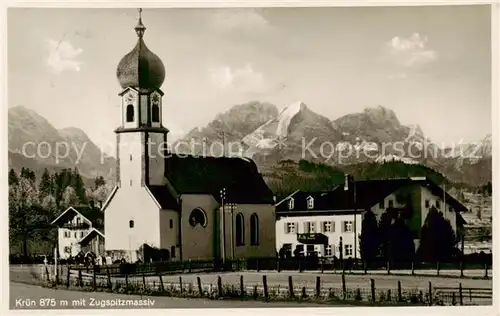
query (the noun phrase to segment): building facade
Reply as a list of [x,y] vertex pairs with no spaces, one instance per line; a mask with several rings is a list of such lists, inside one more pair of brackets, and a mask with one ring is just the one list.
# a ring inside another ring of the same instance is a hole
[[136,46],[122,58],[117,67],[117,77],[121,87],[121,125],[116,129],[117,141],[117,185],[103,207],[106,222],[105,231],[105,250],[112,260],[123,259],[128,261],[147,260],[140,250],[145,245],[162,253],[170,260],[207,259],[219,258],[224,259],[275,256],[274,222],[275,218],[274,203],[272,193],[264,182],[254,162],[248,159],[224,157],[197,157],[189,155],[178,155],[168,152],[167,140],[168,130],[162,123],[162,101],[164,94],[161,87],[165,78],[165,68],[160,58],[148,49],[143,38],[146,29],[140,17],[135,30],[138,38]]
[[104,215],[100,209],[89,206],[84,207],[70,207],[61,213],[57,218],[53,220],[51,224],[58,226],[58,257],[61,259],[66,259],[77,256],[82,251],[84,255],[88,252],[92,252],[96,255],[102,255],[104,250],[97,247],[86,247],[87,243],[94,239],[94,231],[101,235],[102,243],[104,242],[104,237],[102,233],[104,226]]
[[360,258],[359,243],[359,237],[362,230],[362,221],[367,210],[371,210],[379,222],[382,214],[390,208],[401,214],[411,209],[411,215],[408,219],[407,223],[414,237],[415,249],[418,249],[421,229],[431,208],[436,208],[450,223],[457,239],[463,234],[463,226],[465,222],[459,213],[468,211],[465,207],[440,187],[426,178],[396,179],[351,182],[347,180],[344,186],[340,186],[328,192],[304,192],[298,191],[284,199],[276,205],[277,220],[276,225],[276,246],[278,251],[292,252],[297,248],[304,255],[316,255],[324,257],[340,257],[341,245],[343,258]]

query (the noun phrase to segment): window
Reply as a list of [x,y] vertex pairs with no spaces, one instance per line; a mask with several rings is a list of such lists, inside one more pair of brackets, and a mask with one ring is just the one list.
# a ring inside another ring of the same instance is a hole
[[385,207],[385,205],[384,201],[381,201],[379,204],[379,208],[382,209],[386,208]]
[[306,246],[307,256],[313,256],[315,252],[314,245],[308,245]]
[[332,249],[332,245],[327,245],[325,248],[325,256],[332,256],[333,254]]
[[74,238],[77,238],[77,232],[74,232]]
[[173,221],[171,218],[169,221],[169,226],[171,230],[173,227]]
[[80,217],[77,217],[76,220],[76,224],[79,225],[81,220]]
[[131,220],[129,222],[129,228],[133,228],[134,226],[134,222],[135,221]]
[[130,186],[132,186],[132,180],[130,180]]
[[201,227],[205,227],[207,223],[207,218],[205,213],[203,209],[199,208],[195,208],[191,213],[189,217],[189,222],[192,227],[197,227],[195,226],[200,225]]
[[435,204],[436,208],[439,209],[441,208],[440,201],[436,201]]
[[344,252],[345,256],[352,256],[353,254],[353,249],[352,245],[348,244],[347,244],[345,245],[344,246]]
[[80,238],[83,238],[84,236],[84,232],[82,232],[84,231],[80,232]]
[[313,209],[314,207],[314,200],[310,195],[307,199],[307,208],[309,209]]
[[238,213],[236,216],[236,246],[240,246],[244,245],[244,218],[242,213]]
[[171,258],[175,258],[175,251],[176,247],[175,246],[171,246],[171,254],[170,252]]
[[297,229],[296,223],[292,223],[289,222],[285,223],[285,233],[287,234],[294,233],[298,232],[297,231],[296,227]]
[[332,221],[324,221],[322,224],[322,231],[325,232],[334,232],[334,226]]
[[130,153],[130,161],[132,161],[132,155]]
[[353,222],[351,221],[344,221],[344,232],[352,232],[353,230]]
[[315,233],[316,231],[315,222],[305,222],[304,225],[304,233]]
[[70,238],[70,232],[66,231],[64,231],[64,237],[66,238]]
[[394,207],[394,201],[393,200],[389,200],[388,202],[388,206],[390,207]]
[[289,209],[293,209],[294,207],[294,199],[292,198],[290,198],[288,202],[288,207]]
[[425,208],[429,208],[430,206],[430,201],[429,200],[425,200]]
[[251,245],[259,245],[259,222],[257,214],[256,215],[255,213],[251,215],[250,220],[250,233],[251,233],[250,237],[251,241]]
[[126,108],[126,121],[129,122],[133,122],[134,120],[134,106],[132,104],[128,104]]
[[159,107],[158,103],[153,103],[152,108],[152,122],[159,122]]

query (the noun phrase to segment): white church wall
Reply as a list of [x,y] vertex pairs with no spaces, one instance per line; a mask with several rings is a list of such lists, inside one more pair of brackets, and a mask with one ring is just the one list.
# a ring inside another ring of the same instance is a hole
[[149,148],[148,152],[149,158],[149,183],[152,185],[164,185],[165,155],[162,150],[166,148],[165,139],[164,134],[160,133],[149,133]]
[[[257,204],[238,204],[233,212],[233,232],[231,235],[231,216],[225,216],[226,228],[225,236],[226,234],[226,257],[231,259],[231,247],[234,247],[234,258],[241,258],[264,257],[276,257],[276,245],[275,208],[273,205]],[[240,246],[236,246],[236,217],[238,213],[242,213],[244,217],[244,245]],[[251,245],[250,216],[255,213],[258,217],[259,229],[259,245]]]
[[[201,194],[197,195],[193,194],[187,194],[181,196],[182,202],[182,215],[181,219],[182,231],[182,260],[195,259],[207,259],[212,260],[215,254],[214,247],[214,226],[215,214],[214,210],[219,206],[217,202],[212,195],[205,195]],[[189,217],[192,211],[197,208],[201,208],[204,212],[206,217],[206,225],[203,227],[199,225],[192,227],[189,222]]]
[[131,187],[140,187],[143,169],[142,162],[142,156],[143,152],[142,145],[142,141],[143,133],[120,133],[120,139],[119,150],[118,157],[119,155],[120,182],[121,188]]
[[[160,223],[159,207],[144,187],[129,187],[125,186],[117,190],[113,198],[104,212],[105,216],[105,250],[110,251],[121,250],[128,254],[138,249],[145,243],[153,247],[160,247]],[[129,221],[133,221],[133,228],[130,228]],[[135,254],[132,254],[132,260],[135,260]]]
[[174,254],[175,256],[170,258],[173,260],[180,260],[179,241],[179,215],[178,211],[172,210],[160,210],[160,248],[168,250],[170,255],[172,255],[172,247],[175,247]]

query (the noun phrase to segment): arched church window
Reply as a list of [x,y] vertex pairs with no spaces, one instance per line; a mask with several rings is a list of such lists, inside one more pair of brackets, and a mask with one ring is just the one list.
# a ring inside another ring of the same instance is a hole
[[235,235],[236,241],[236,246],[240,246],[244,245],[244,217],[242,213],[238,213],[236,216],[236,237]]
[[196,227],[198,225],[205,227],[207,223],[207,219],[206,214],[201,208],[195,208],[191,213],[189,217],[189,222],[192,227]]
[[159,122],[159,107],[158,103],[153,103],[152,108],[152,122]]
[[126,121],[129,122],[133,122],[134,120],[134,106],[132,104],[128,104],[126,110]]
[[256,215],[255,213],[251,215],[250,220],[250,231],[251,235],[250,237],[251,241],[251,245],[259,245],[259,220],[257,214]]
[[134,222],[135,221],[131,220],[129,222],[129,227],[132,228],[134,227]]

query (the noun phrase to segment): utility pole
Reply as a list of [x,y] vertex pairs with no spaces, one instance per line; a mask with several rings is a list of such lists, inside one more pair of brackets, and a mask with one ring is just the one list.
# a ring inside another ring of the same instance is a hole
[[222,257],[224,264],[225,262],[225,256],[226,258],[225,251],[225,204],[226,192],[226,188],[222,188],[220,192],[221,196],[221,201],[222,213],[221,217],[222,221],[222,248],[221,246],[222,253]]

